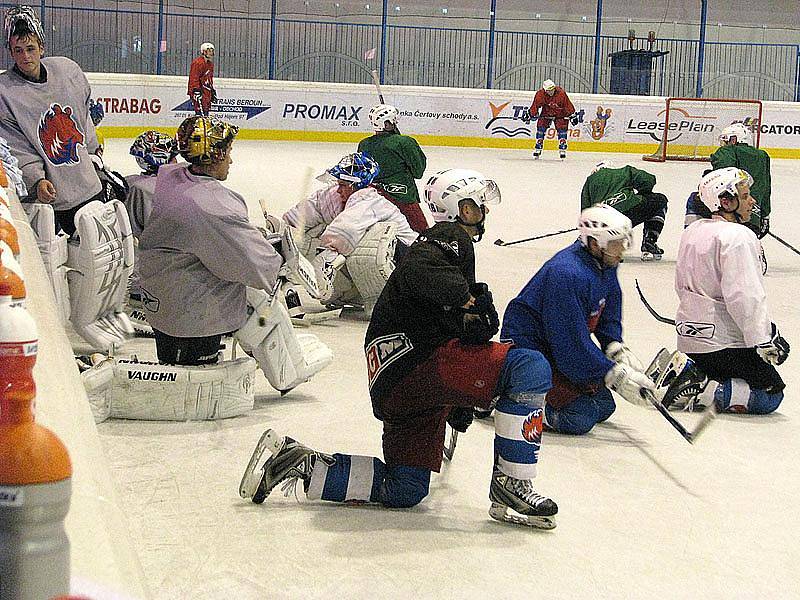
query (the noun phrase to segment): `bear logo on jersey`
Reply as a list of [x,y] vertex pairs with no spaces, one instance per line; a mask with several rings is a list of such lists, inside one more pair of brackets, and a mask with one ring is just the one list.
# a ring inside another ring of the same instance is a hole
[[40,120],[38,128],[38,135],[41,146],[49,161],[55,165],[74,164],[79,162],[78,149],[79,145],[85,145],[85,136],[79,129],[73,117],[73,109],[69,106],[63,107],[57,103],[53,103],[48,111],[43,114]]

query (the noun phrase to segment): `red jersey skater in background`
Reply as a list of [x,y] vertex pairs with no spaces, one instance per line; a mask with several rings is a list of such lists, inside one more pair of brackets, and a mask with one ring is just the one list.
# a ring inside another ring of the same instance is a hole
[[542,152],[545,133],[554,121],[559,143],[559,155],[562,159],[566,157],[567,143],[568,119],[574,126],[579,122],[573,105],[564,89],[555,85],[552,80],[547,79],[543,83],[542,88],[538,90],[529,111],[530,120],[537,119],[536,130],[536,141],[534,151],[534,158],[538,158]]
[[214,66],[213,60],[215,48],[213,44],[206,42],[200,46],[200,55],[193,60],[190,67],[188,90],[188,94],[193,104],[195,115],[208,116],[211,107],[211,103],[217,99],[213,83]]

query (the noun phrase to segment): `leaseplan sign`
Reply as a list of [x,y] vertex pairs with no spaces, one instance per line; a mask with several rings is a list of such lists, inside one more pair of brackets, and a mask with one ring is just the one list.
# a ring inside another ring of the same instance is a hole
[[[714,132],[717,116],[692,115],[684,109],[673,108],[671,112],[671,120],[668,127],[669,135],[667,140],[671,142],[680,138],[684,133],[695,132]],[[643,121],[630,118],[627,124],[625,135],[643,135],[648,136],[658,143],[662,140],[665,127],[664,121]],[[665,108],[657,115],[662,116],[666,112]]]

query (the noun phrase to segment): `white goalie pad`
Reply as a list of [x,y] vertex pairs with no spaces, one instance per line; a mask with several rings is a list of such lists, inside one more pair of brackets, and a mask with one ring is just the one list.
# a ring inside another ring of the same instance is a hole
[[370,227],[355,249],[347,258],[346,264],[349,275],[353,283],[358,290],[363,301],[366,313],[370,314],[388,279],[394,269],[394,254],[397,241],[396,234],[397,228],[396,224],[389,222],[380,222]]
[[257,364],[250,356],[211,365],[193,366],[167,365],[151,362],[140,362],[133,358],[116,358],[103,361],[81,374],[96,423],[108,418],[172,421],[203,420],[215,420],[237,416],[252,410],[254,403],[254,378]]
[[270,297],[265,291],[247,288],[247,297],[249,317],[243,326],[236,332],[235,337],[243,350],[255,358],[268,381],[274,388],[283,393],[308,380],[332,361],[333,355],[330,349],[313,334],[297,334],[293,328],[287,309],[276,296]]
[[22,206],[26,213],[32,230],[36,238],[38,248],[40,253],[53,290],[60,320],[63,325],[68,321],[70,313],[70,302],[69,289],[67,281],[68,241],[68,236],[63,233],[56,234],[55,214],[51,205],[40,203],[23,203]]
[[104,204],[94,200],[77,211],[75,219],[77,237],[71,238],[68,245],[67,277],[71,304],[70,319],[76,331],[96,349],[105,349],[123,342],[135,332],[128,317],[123,311],[126,301],[128,280],[133,271],[134,251],[133,237],[127,212],[122,202],[115,200]]

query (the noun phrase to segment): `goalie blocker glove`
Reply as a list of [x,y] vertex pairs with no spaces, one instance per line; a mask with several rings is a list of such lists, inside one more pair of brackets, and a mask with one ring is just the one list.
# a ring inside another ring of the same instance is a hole
[[623,363],[618,363],[605,374],[604,381],[606,386],[617,393],[628,402],[641,406],[650,406],[651,404],[645,395],[647,389],[651,392],[655,392],[655,384],[643,373],[638,371]]
[[760,357],[766,362],[775,365],[781,365],[787,358],[790,351],[790,345],[781,335],[776,325],[772,322],[771,327],[771,339],[767,342],[757,345],[756,350]]
[[460,338],[463,343],[473,345],[488,343],[499,330],[499,316],[494,306],[492,295],[486,283],[476,283],[471,285],[469,289],[470,293],[475,299],[473,306],[464,310],[463,323],[463,329]]

